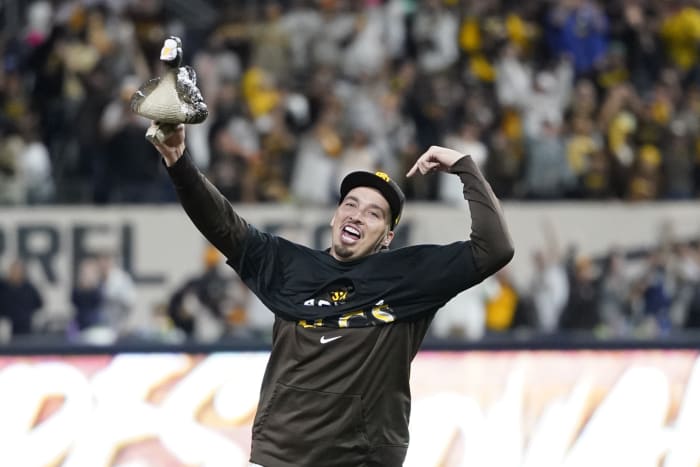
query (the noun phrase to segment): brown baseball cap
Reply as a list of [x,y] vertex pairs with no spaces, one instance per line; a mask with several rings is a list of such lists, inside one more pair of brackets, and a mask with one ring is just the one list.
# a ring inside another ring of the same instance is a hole
[[390,229],[393,230],[399,222],[405,201],[405,196],[398,184],[389,177],[386,173],[382,172],[355,171],[346,175],[342,181],[340,188],[340,201],[342,201],[351,190],[357,187],[369,187],[377,189],[388,202],[391,212],[391,218]]

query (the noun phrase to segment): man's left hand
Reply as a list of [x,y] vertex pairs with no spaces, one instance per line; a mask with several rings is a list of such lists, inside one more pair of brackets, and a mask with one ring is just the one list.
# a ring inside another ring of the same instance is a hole
[[423,175],[435,171],[447,171],[460,159],[465,156],[458,151],[443,147],[437,146],[431,146],[426,152],[421,155],[405,176],[411,177],[418,171]]

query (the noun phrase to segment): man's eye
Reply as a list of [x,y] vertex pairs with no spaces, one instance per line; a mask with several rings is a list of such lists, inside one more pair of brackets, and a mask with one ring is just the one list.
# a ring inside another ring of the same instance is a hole
[[378,214],[376,211],[371,211],[370,214],[372,216],[375,218],[380,218],[379,212]]

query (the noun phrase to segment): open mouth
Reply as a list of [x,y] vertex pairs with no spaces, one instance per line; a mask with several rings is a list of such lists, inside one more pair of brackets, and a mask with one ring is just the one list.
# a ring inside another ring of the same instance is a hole
[[342,229],[341,233],[341,237],[345,242],[350,243],[355,243],[361,238],[361,234],[360,230],[353,226],[349,225],[345,225]]

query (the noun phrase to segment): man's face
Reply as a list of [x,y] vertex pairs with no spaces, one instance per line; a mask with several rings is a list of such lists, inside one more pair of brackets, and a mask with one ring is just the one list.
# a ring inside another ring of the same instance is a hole
[[331,221],[332,231],[332,243],[330,252],[333,257],[340,261],[348,261],[357,259],[379,251],[383,246],[388,246],[394,236],[394,232],[389,230],[391,216],[388,202],[376,189],[365,187],[358,187],[351,190],[339,205]]

